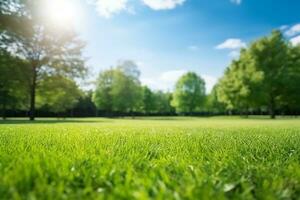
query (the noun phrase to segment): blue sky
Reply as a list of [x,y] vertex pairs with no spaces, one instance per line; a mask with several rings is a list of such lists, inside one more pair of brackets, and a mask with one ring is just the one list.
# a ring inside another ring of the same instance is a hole
[[95,77],[101,71],[117,64],[119,60],[133,60],[138,64],[141,71],[141,82],[154,89],[171,90],[179,76],[188,71],[195,71],[206,80],[208,92],[222,74],[232,59],[237,56],[240,48],[248,45],[250,41],[269,33],[274,29],[281,28],[288,38],[295,43],[300,43],[300,16],[299,12],[300,0],[189,0],[81,0],[80,5],[81,18],[77,24],[80,35],[87,43],[85,54],[89,59],[88,63]]

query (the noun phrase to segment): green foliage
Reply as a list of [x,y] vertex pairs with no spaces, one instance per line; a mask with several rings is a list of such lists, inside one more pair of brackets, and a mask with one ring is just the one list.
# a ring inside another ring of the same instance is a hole
[[155,104],[156,102],[155,95],[147,86],[143,86],[145,87],[142,87],[142,106],[141,110],[146,114],[154,113],[156,109],[155,110],[156,106]]
[[112,83],[112,88],[111,93],[113,97],[112,101],[113,103],[113,109],[114,111],[123,112],[128,112],[139,111],[140,108],[142,103],[142,90],[141,85],[139,79],[139,75],[140,73],[135,63],[131,61],[125,61],[121,63],[117,67],[114,73],[114,80]]
[[27,104],[28,96],[26,93],[28,88],[28,84],[27,80],[25,76],[29,71],[28,64],[19,59],[14,57],[4,50],[0,48],[0,102],[2,113],[3,119],[5,116],[6,109],[10,109],[23,108]]
[[171,93],[167,93],[160,91],[151,91],[148,87],[144,86],[143,89],[143,96],[142,111],[146,114],[160,114],[171,113],[175,113],[173,108],[171,105],[172,95]]
[[155,112],[158,113],[175,113],[175,109],[174,108],[171,104],[172,100],[172,95],[173,94],[160,91],[156,91],[158,92],[154,92],[155,102]]
[[205,107],[209,113],[213,114],[224,113],[224,112],[226,109],[224,103],[221,103],[221,101],[218,96],[217,91],[220,86],[218,84],[214,86],[210,94],[206,96]]
[[22,32],[23,31],[21,30],[26,28],[26,19],[25,21],[18,12],[20,12],[21,8],[20,2],[24,2],[23,3],[27,0],[2,0],[0,3],[0,32],[1,36],[5,32],[11,36]]
[[293,47],[284,37],[280,31],[273,31],[271,35],[262,38],[252,43],[247,49],[243,49],[238,60],[234,60],[219,82],[219,86],[217,90],[218,97],[222,103],[226,105],[228,109],[246,110],[253,109],[260,109],[264,107],[267,107],[272,118],[275,118],[275,111],[279,108],[288,107],[291,109],[296,109],[299,98],[300,72],[300,54],[299,47]]
[[69,121],[59,121],[51,120],[32,123],[25,121],[7,121],[0,125],[0,193],[1,199],[297,199],[300,194],[300,137],[299,132],[300,126],[299,119],[281,119],[274,121],[263,119],[214,118],[207,119],[191,118],[149,118],[136,120],[88,119]]
[[[29,0],[24,1],[19,1],[11,2],[10,8],[11,15],[17,18],[22,18],[27,28],[21,27],[19,32],[5,31],[4,36],[6,37],[1,37],[1,47],[6,49],[13,54],[27,60],[31,66],[31,67],[35,69],[38,78],[45,73],[49,75],[49,72],[66,76],[74,76],[78,77],[83,75],[85,71],[84,62],[81,55],[84,43],[78,39],[78,38],[72,27],[60,30],[47,23],[42,17],[43,15],[39,9],[40,3],[39,1]],[[59,34],[56,32],[60,31]],[[17,7],[20,9],[15,9]],[[13,46],[16,48],[11,48]]]
[[288,65],[286,64],[289,62],[288,47],[288,43],[284,38],[281,32],[275,31],[269,36],[261,39],[253,43],[249,49],[250,54],[251,54],[256,67],[261,71],[264,75],[260,89],[264,95],[262,99],[264,102],[264,104],[268,106],[271,115],[273,116],[281,97],[282,97],[284,85],[285,85],[284,80],[288,74],[286,73]]
[[61,76],[51,76],[43,78],[43,81],[39,83],[39,88],[37,92],[37,105],[40,107],[45,106],[53,112],[57,113],[61,113],[66,111],[72,108],[78,103],[79,99],[82,95],[81,91],[73,80],[68,79]]
[[204,104],[205,98],[205,83],[203,79],[196,74],[192,72],[189,72],[181,77],[176,84],[176,87],[173,95],[173,99],[172,104],[176,109],[177,112],[182,113],[189,113],[194,112],[198,109]]
[[[8,16],[13,19],[11,23],[7,24],[2,23],[0,27],[2,30],[0,40],[1,47],[13,55],[23,59],[30,67],[30,73],[26,74],[29,85],[28,93],[30,97],[30,119],[33,120],[35,116],[35,106],[36,90],[39,86],[39,83],[44,81],[42,78],[52,76],[63,76],[71,79],[85,76],[86,70],[84,60],[82,57],[82,51],[85,44],[80,40],[79,40],[73,28],[69,26],[62,30],[59,30],[52,24],[47,23],[42,14],[40,5],[42,1],[29,0],[23,1],[16,1],[6,2],[0,7],[1,9],[0,20]],[[20,22],[20,18],[23,23],[17,23],[21,27],[13,26],[14,22]]]
[[112,99],[113,98],[111,94],[112,86],[114,79],[114,70],[112,69],[108,70],[107,70],[100,73],[98,78],[96,82],[96,88],[93,95],[93,101],[98,109],[103,110],[109,111],[110,112],[113,110]]
[[282,86],[284,91],[281,97],[280,106],[281,106],[290,110],[295,110],[300,109],[300,103],[299,105],[300,99],[300,49],[300,45],[296,46],[291,46],[289,50],[289,61],[285,70],[285,75],[283,78],[284,85]]
[[76,112],[76,115],[79,116],[85,116],[83,117],[90,116],[97,116],[97,110],[95,105],[92,100],[93,92],[94,91],[91,90],[87,91],[83,91],[83,93],[78,100],[78,102],[74,108],[73,109],[71,113],[71,117],[75,116],[74,115],[74,112]]
[[96,89],[93,98],[93,100],[98,109],[107,111],[126,112],[138,111],[140,109],[142,102],[142,88],[139,79],[139,72],[136,65],[131,61],[124,61],[118,66],[114,69],[107,70],[99,74],[96,85]]
[[260,86],[264,76],[263,72],[257,69],[257,67],[252,59],[252,57],[246,49],[242,49],[239,60],[234,60],[226,71],[223,77],[219,80],[217,91],[218,99],[227,106],[227,109],[237,109],[242,110],[256,107],[259,103],[261,96]]

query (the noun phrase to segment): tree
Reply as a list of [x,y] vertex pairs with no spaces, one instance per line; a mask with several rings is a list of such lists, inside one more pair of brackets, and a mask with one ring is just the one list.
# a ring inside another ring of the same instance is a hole
[[30,120],[34,120],[35,116],[36,91],[43,79],[45,77],[58,75],[70,78],[74,78],[83,77],[86,71],[86,69],[82,55],[82,51],[84,44],[80,41],[72,28],[70,29],[59,30],[47,23],[44,17],[40,11],[40,4],[42,1],[29,0],[25,1],[16,1],[9,7],[11,12],[13,13],[14,8],[18,8],[15,15],[18,19],[21,18],[24,25],[21,31],[13,32],[5,32],[1,39],[1,44],[13,54],[25,60],[29,63],[31,70],[29,75],[30,97]]
[[25,3],[24,2],[27,0],[2,0],[0,4],[0,30],[2,33],[6,31],[16,33],[20,32],[25,26],[24,19],[18,14],[21,10],[21,2]]
[[[16,33],[21,31],[20,28],[24,26],[22,18],[17,16],[17,14],[11,12],[11,6],[17,2],[17,0],[12,0],[8,1],[6,0],[0,3],[0,100],[3,120],[6,118],[6,110],[14,108],[23,106],[27,96],[24,92],[26,91],[26,83],[21,83],[27,81],[24,78],[23,74],[26,75],[28,71],[27,62],[12,55],[7,49],[6,45],[9,41],[7,37],[8,33]],[[15,6],[15,11],[19,10],[19,8]],[[24,65],[22,67],[19,65]]]
[[97,116],[97,109],[92,99],[93,93],[92,89],[87,91],[83,91],[83,93],[80,97],[77,104],[76,105],[73,109],[72,111],[73,111],[71,116],[79,116],[81,117],[94,116],[92,117]]
[[217,92],[219,86],[217,83],[213,88],[210,94],[206,96],[206,102],[205,106],[208,112],[214,114],[219,114],[224,112],[225,110],[225,105],[219,100]]
[[112,100],[113,98],[111,92],[113,84],[114,78],[115,69],[111,69],[101,72],[100,72],[99,76],[97,79],[96,84],[96,88],[93,94],[93,101],[98,109],[107,111],[108,112],[112,112],[113,110],[113,104]]
[[149,114],[155,112],[156,104],[155,94],[146,86],[142,87],[142,109],[141,107],[142,112],[146,113],[144,114]]
[[231,65],[226,71],[224,75],[219,82],[219,86],[217,90],[218,97],[222,103],[226,105],[227,109],[248,110],[248,108],[267,107],[271,118],[275,118],[276,110],[285,106],[289,107],[297,101],[299,92],[299,52],[298,47],[292,47],[280,31],[273,31],[271,35],[260,39],[252,43],[247,49],[243,49],[238,60],[234,60]]
[[0,48],[0,101],[3,119],[7,118],[6,117],[6,111],[9,107],[10,109],[15,108],[20,108],[26,103],[27,97],[26,93],[28,88],[26,84],[25,76],[28,71],[28,67],[24,61],[14,57],[4,50]]
[[148,115],[151,114],[165,114],[174,113],[174,109],[171,104],[172,96],[172,94],[170,93],[166,93],[162,91],[152,91],[146,86],[145,85],[142,89],[142,112],[143,112]]
[[96,83],[96,89],[93,96],[93,100],[98,109],[104,110],[108,112],[117,112],[132,113],[141,109],[142,105],[142,90],[141,85],[139,79],[139,72],[136,65],[131,61],[120,62],[117,67],[100,73]]
[[218,86],[216,89],[217,98],[220,103],[224,104],[228,110],[237,110],[241,112],[243,111],[247,113],[250,108],[254,108],[259,106],[261,102],[262,94],[260,89],[263,78],[263,72],[259,71],[256,66],[252,59],[251,55],[248,50],[242,48],[239,59],[232,61],[231,65],[226,70],[223,77],[219,81]]
[[114,74],[114,79],[112,87],[111,93],[113,97],[113,110],[119,112],[127,112],[132,113],[140,110],[142,103],[142,90],[139,78],[140,73],[137,66],[134,62],[130,61],[122,61],[117,67]]
[[58,76],[50,76],[46,77],[40,82],[39,87],[37,91],[37,103],[38,107],[40,107],[44,106],[48,108],[53,112],[56,113],[62,113],[75,107],[78,102],[80,97],[82,96],[82,92],[74,81],[70,79],[57,75]]
[[257,70],[263,73],[263,79],[260,86],[261,93],[263,94],[262,99],[263,103],[267,105],[271,118],[275,118],[275,112],[278,107],[281,98],[284,91],[285,78],[289,77],[287,67],[288,69],[289,57],[289,45],[287,41],[283,36],[283,34],[279,31],[273,31],[271,35],[263,38],[256,41],[250,46],[248,50],[251,58]]
[[284,85],[282,86],[284,91],[280,102],[281,106],[293,112],[300,111],[300,103],[299,105],[300,99],[300,49],[300,45],[294,46],[290,45],[289,48],[289,57],[286,70],[286,74],[283,78]]
[[159,114],[166,114],[175,113],[175,109],[174,108],[171,104],[172,98],[172,94],[167,92],[160,91],[156,91],[155,93],[154,91],[155,107],[155,112]]
[[173,99],[172,104],[176,109],[176,111],[182,113],[190,113],[194,112],[198,109],[203,105],[205,98],[205,84],[204,80],[195,73],[191,72],[188,72],[188,73],[184,75],[180,78],[176,84],[175,91],[173,95]]

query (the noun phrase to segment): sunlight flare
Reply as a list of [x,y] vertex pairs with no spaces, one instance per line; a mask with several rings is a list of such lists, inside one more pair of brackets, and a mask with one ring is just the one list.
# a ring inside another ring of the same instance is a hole
[[74,25],[75,20],[77,20],[80,12],[74,1],[68,0],[45,0],[44,6],[45,10],[45,14],[47,19],[51,23],[61,27],[62,26],[70,25]]

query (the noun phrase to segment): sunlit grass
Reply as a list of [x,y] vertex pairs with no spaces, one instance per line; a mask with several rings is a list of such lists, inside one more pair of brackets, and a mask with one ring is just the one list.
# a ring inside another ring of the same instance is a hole
[[251,199],[297,199],[300,195],[300,119],[280,119],[275,121],[266,119],[212,118],[180,118],[171,118],[105,119],[67,119],[66,121],[53,119],[40,119],[34,123],[16,119],[0,123],[0,199],[95,199],[99,198],[132,199],[222,199],[226,198]]

